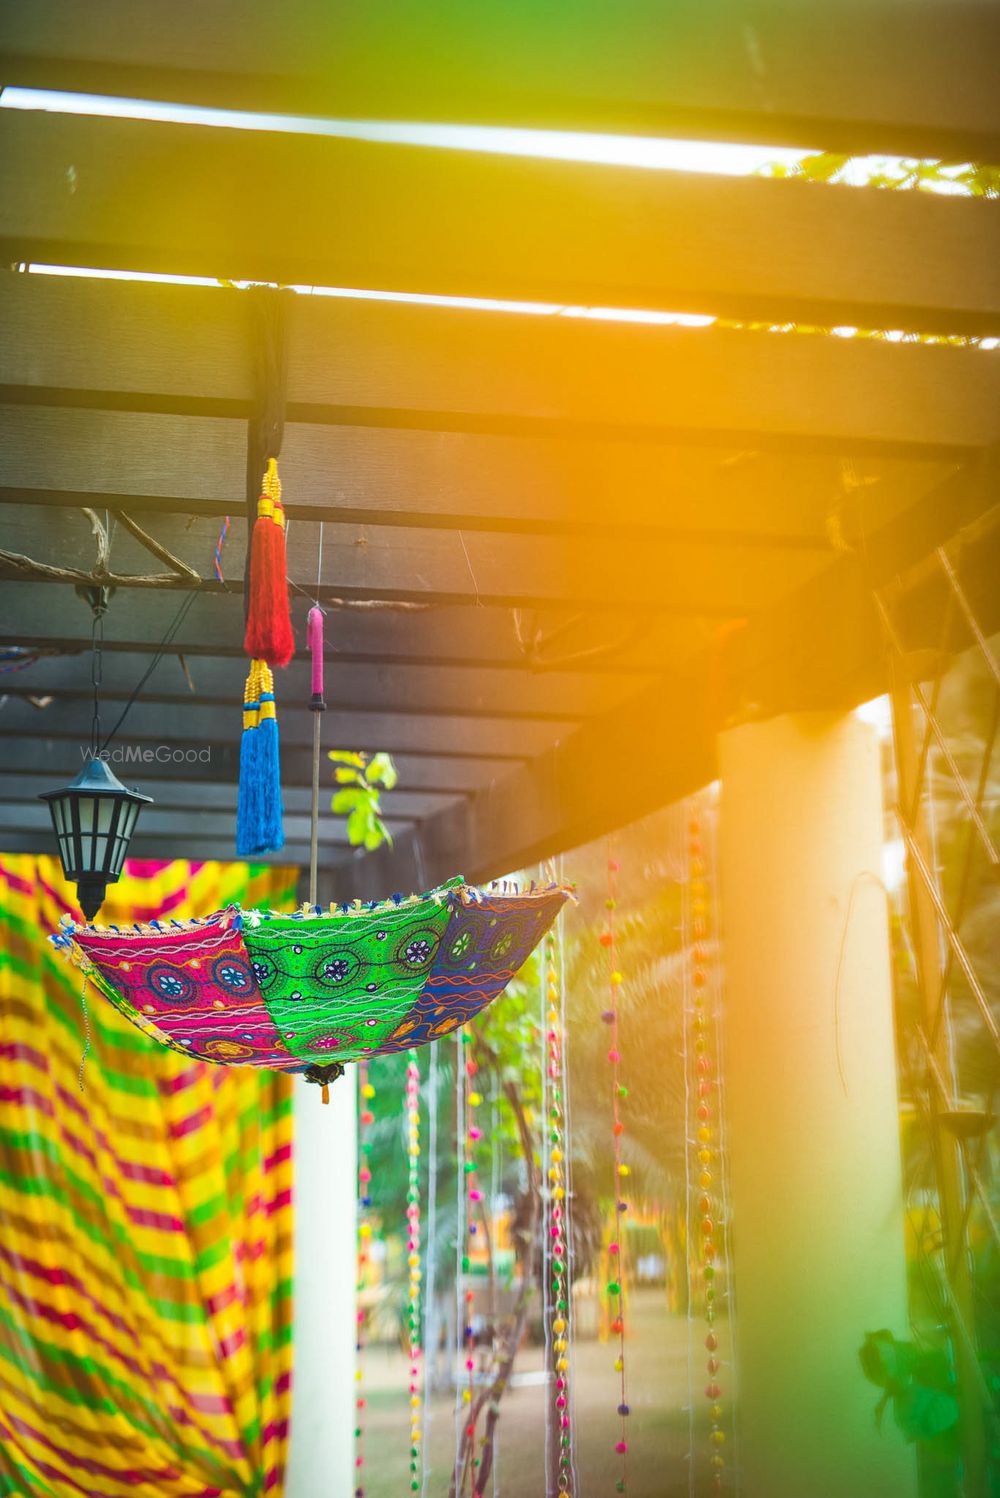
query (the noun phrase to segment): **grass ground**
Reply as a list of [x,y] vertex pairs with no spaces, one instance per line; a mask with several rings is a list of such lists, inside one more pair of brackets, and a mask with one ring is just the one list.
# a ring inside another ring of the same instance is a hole
[[[631,1498],[688,1498],[688,1331],[686,1321],[667,1312],[662,1292],[647,1289],[632,1297],[631,1333],[626,1352],[630,1409],[628,1492]],[[574,1355],[575,1425],[579,1487],[576,1498],[597,1498],[614,1493],[621,1459],[613,1452],[618,1433],[615,1348],[589,1340],[577,1344]],[[375,1346],[364,1353],[367,1396],[365,1498],[405,1498],[409,1494],[407,1365],[396,1351]],[[541,1371],[541,1349],[526,1348],[518,1355],[516,1374],[529,1377],[504,1395],[499,1430],[498,1480],[486,1498],[544,1498],[544,1401],[541,1383],[530,1378]],[[433,1400],[424,1444],[431,1463],[425,1498],[446,1498],[454,1454],[454,1405],[450,1395]],[[694,1388],[698,1423],[695,1435],[697,1492],[707,1493],[707,1449],[701,1329],[697,1331]],[[725,1390],[728,1361],[725,1357],[720,1382]]]

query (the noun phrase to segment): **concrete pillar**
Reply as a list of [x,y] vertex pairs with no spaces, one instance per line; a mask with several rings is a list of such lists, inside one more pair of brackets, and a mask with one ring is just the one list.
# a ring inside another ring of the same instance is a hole
[[355,1384],[356,1181],[355,1068],[349,1067],[346,1075],[331,1086],[329,1106],[321,1103],[319,1086],[295,1079],[295,1240],[293,1388],[287,1498],[318,1498],[322,1495],[348,1495],[354,1492],[353,1440]]
[[878,743],[873,729],[851,716],[808,713],[737,728],[721,737],[722,800],[719,851],[725,972],[725,1069],[733,1212],[731,1246],[734,1279],[740,1462],[743,1498],[911,1498],[916,1490],[915,1461],[887,1412],[880,1434],[872,1417],[880,1392],[864,1378],[857,1357],[865,1332],[884,1327],[904,1338],[908,1332],[887,902],[881,883],[882,806]]

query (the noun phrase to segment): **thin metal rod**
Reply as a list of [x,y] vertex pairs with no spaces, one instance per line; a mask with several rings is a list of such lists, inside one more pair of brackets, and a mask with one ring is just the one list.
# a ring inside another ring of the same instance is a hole
[[309,902],[314,905],[317,903],[319,787],[321,732],[321,713],[315,710],[313,718],[312,761],[312,782],[310,840]]

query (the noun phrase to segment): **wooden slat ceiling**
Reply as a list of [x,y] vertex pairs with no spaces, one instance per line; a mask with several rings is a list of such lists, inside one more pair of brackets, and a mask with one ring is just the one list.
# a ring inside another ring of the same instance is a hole
[[748,141],[835,150],[1000,161],[994,66],[1000,47],[1000,14],[988,0],[844,0],[825,8],[790,0],[722,0],[708,8],[701,0],[631,0],[627,7],[596,0],[487,0],[472,6],[465,0],[383,0],[379,5],[332,5],[326,0],[290,0],[270,8],[233,0],[173,0],[169,7],[137,6],[133,0],[31,0],[3,0],[1,39],[7,82],[219,106],[360,119],[448,121]]
[[[358,856],[327,811],[320,825],[326,893],[371,895],[455,873],[486,878],[617,825],[710,779],[719,725],[793,707],[848,706],[881,689],[882,665],[869,588],[899,575],[994,503],[1000,358],[984,349],[731,327],[675,327],[561,314],[506,313],[287,293],[288,378],[282,458],[296,633],[314,596],[328,605],[326,747],[393,751],[401,785],[386,801],[395,846]],[[231,857],[238,754],[248,422],[256,415],[254,291],[21,274],[25,262],[542,302],[559,307],[697,312],[730,320],[987,336],[1000,334],[1000,203],[779,181],[726,179],[310,137],[0,110],[0,353],[0,547],[61,568],[89,570],[95,552],[83,506],[110,514],[116,576],[159,569],[113,517],[123,509],[205,579],[118,737],[134,758],[119,769],[154,795],[133,848],[145,856]],[[303,2],[256,16],[243,5],[140,7],[99,0],[85,10],[44,0],[1,6],[0,82],[333,115],[625,130],[1000,160],[1000,114],[989,59],[998,12],[986,6],[876,1],[827,15],[767,0],[752,7],[574,5],[570,32],[550,7],[420,7],[335,8]],[[0,676],[0,843],[14,852],[52,847],[37,793],[76,773],[89,732],[89,612],[67,581],[30,579],[15,560],[0,563],[0,644],[40,652],[30,667]],[[185,585],[152,591],[120,583],[105,622],[104,724],[114,723],[174,618]],[[278,678],[288,859],[307,859],[311,727],[306,660],[299,658]],[[989,616],[997,531],[982,531],[968,553]],[[213,579],[212,554],[223,516],[231,515],[222,587]]]

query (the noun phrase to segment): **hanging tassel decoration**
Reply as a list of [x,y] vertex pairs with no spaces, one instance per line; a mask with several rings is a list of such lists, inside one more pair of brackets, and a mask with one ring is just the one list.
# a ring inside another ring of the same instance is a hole
[[255,659],[251,663],[244,690],[243,727],[241,739],[236,832],[236,851],[239,856],[244,856],[253,851],[256,823],[258,819],[256,804],[258,796],[259,775],[257,765],[259,754],[259,706],[258,663]]
[[272,667],[286,666],[295,653],[288,594],[286,548],[286,523],[276,459],[269,458],[263,482],[251,544],[249,599],[244,647],[249,656],[262,660]]
[[280,850],[283,845],[282,804],[280,781],[279,745],[272,672],[266,662],[254,659],[251,663],[245,691],[237,817],[236,853],[243,858]]

